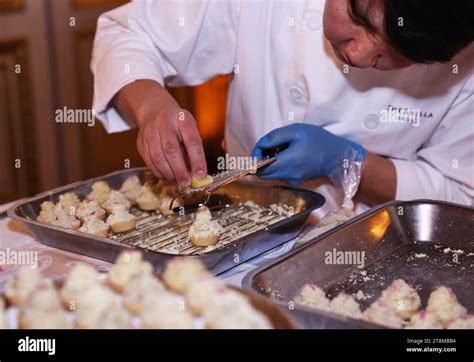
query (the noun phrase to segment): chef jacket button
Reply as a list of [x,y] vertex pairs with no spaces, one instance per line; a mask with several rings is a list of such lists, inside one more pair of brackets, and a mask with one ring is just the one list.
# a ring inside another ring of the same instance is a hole
[[295,87],[291,87],[289,92],[291,97],[295,99],[300,99],[304,96],[304,92],[299,87],[293,86]]
[[322,25],[322,15],[320,14],[318,15],[312,15],[307,17],[306,20],[307,25],[309,29],[314,31],[320,29]]
[[364,124],[367,129],[373,129],[377,128],[380,122],[379,117],[378,115],[374,114],[369,114],[364,120]]

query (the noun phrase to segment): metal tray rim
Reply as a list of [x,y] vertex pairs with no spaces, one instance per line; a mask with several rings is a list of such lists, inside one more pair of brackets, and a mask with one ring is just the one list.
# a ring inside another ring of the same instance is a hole
[[[451,206],[469,209],[474,211],[474,207],[469,206],[455,203],[429,199],[415,199],[406,201],[398,200],[389,201],[367,210],[348,221],[341,224],[321,234],[294,249],[289,253],[280,257],[283,259],[293,253],[293,251],[297,251],[302,249],[308,247],[321,239],[334,233],[349,227],[354,224],[364,219],[369,217],[378,212],[391,206],[398,206],[414,204],[434,204]],[[277,261],[275,259],[275,264]]]
[[290,257],[297,252],[301,250],[309,247],[320,240],[330,235],[346,228],[359,221],[369,217],[379,211],[391,206],[413,204],[441,204],[469,209],[474,211],[474,207],[454,203],[428,199],[416,199],[414,200],[404,201],[396,200],[387,202],[373,208],[371,208],[358,215],[352,219],[325,232],[317,236],[313,239],[281,256],[266,264],[259,267],[245,275],[242,281],[242,285],[250,288],[252,279],[258,274],[263,271],[270,268],[284,260]]
[[[261,266],[251,271],[244,276],[242,280],[242,287],[256,292],[267,298],[268,296],[256,290],[252,287],[253,281],[257,275],[267,270],[289,258],[298,252],[306,248],[310,247],[324,238],[345,229],[358,222],[377,213],[378,212],[391,206],[418,204],[434,204],[451,206],[468,209],[474,211],[474,207],[455,203],[429,199],[416,199],[407,201],[397,200],[389,201],[373,208],[367,210],[349,221],[335,227],[317,236],[313,239],[281,256],[268,263]],[[347,322],[349,327],[354,327],[358,325],[373,328],[385,328],[371,323],[357,320],[322,311],[316,311],[308,307],[295,305],[295,309],[310,314],[328,314],[331,318],[341,320]],[[280,305],[285,303],[281,301],[273,301]]]
[[[101,242],[113,245],[123,246],[123,243],[105,237],[101,237],[93,235],[87,235],[81,232],[54,225],[44,223],[21,216],[16,213],[17,208],[47,196],[71,189],[72,188],[81,186],[85,183],[93,182],[108,178],[124,172],[124,170],[119,170],[107,174],[86,180],[78,181],[49,190],[42,192],[31,197],[24,198],[18,201],[8,208],[7,213],[10,218],[39,227],[53,230],[71,235],[80,238],[92,239]],[[305,218],[312,212],[323,205],[325,201],[324,196],[316,192],[300,188],[278,185],[264,185],[274,189],[282,189],[290,191],[297,191],[298,193],[316,196],[322,202],[319,206],[315,203],[312,207],[306,207],[300,212],[269,226],[267,230],[271,230],[285,223],[289,223],[298,218]],[[221,248],[207,252],[206,255],[217,254],[222,253],[235,245],[231,243]],[[170,254],[154,251],[147,250],[147,249],[127,244],[127,248],[141,250],[144,252],[150,252],[164,256],[169,256]],[[126,170],[127,172],[134,171],[138,172],[148,170],[147,166],[132,168]],[[253,185],[261,185],[255,182],[242,180],[237,182]],[[241,238],[244,243],[245,239],[260,231],[260,230]],[[199,255],[190,255],[187,257],[199,257]]]

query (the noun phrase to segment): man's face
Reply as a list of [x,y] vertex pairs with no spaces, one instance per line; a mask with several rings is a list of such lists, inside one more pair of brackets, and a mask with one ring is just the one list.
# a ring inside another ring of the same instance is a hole
[[[371,67],[381,70],[390,70],[404,68],[413,64],[413,62],[396,52],[386,39],[384,27],[383,0],[356,0],[355,9],[351,9],[349,0],[326,0],[324,15],[324,34],[331,44],[336,56],[343,62],[355,67],[362,68],[367,68]],[[370,30],[354,21],[354,12],[359,17],[363,17],[365,21],[369,23],[372,29]]]

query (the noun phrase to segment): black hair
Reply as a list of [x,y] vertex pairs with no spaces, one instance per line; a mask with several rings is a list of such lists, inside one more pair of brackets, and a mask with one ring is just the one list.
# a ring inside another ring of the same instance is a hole
[[[474,40],[474,0],[383,0],[384,19],[386,38],[396,51],[407,58],[417,63],[432,63],[449,61],[463,49],[471,44]],[[350,0],[350,11],[352,19],[370,31],[374,31],[373,27],[357,6],[357,0]],[[371,11],[373,0],[369,0],[365,12]]]

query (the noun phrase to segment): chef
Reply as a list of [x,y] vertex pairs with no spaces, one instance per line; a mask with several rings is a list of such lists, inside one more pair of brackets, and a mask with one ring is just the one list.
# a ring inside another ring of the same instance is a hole
[[[356,211],[360,212],[372,205],[395,199],[403,200],[426,198],[472,205],[474,193],[474,105],[472,72],[474,66],[473,37],[473,1],[417,0],[281,0],[277,1],[223,0],[153,0],[133,2],[104,14],[99,18],[91,68],[95,77],[94,110],[108,132],[121,132],[139,126],[137,147],[145,162],[158,177],[189,185],[192,173],[197,178],[205,177],[207,170],[202,143],[192,114],[180,108],[163,86],[198,85],[219,74],[232,74],[228,98],[225,139],[226,151],[232,156],[261,155],[263,149],[285,144],[289,146],[279,153],[277,161],[260,173],[262,179],[277,180],[322,192],[328,200],[322,214],[341,206],[342,194],[328,181],[334,162],[353,150],[362,164],[362,176],[356,199]],[[190,173],[184,162],[187,157],[191,163]]]

